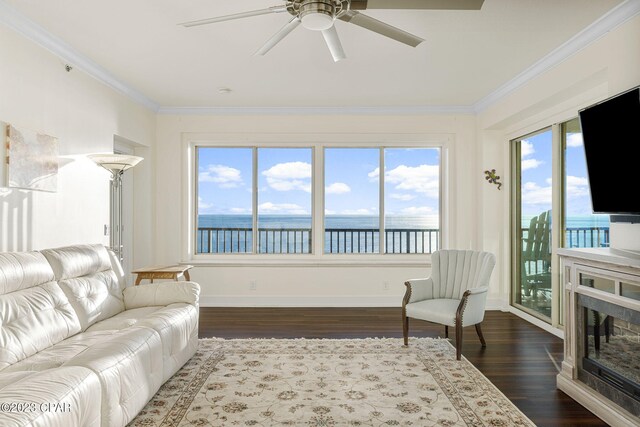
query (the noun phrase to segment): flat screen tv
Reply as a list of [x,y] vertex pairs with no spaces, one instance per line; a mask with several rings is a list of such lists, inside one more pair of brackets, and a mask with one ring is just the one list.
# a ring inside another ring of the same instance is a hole
[[640,86],[584,109],[579,112],[584,144],[593,211],[595,213],[630,215],[640,215]]

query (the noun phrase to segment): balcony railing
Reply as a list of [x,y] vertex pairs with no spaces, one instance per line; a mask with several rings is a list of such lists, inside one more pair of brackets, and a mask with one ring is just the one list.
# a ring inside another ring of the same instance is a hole
[[[197,234],[197,253],[251,253],[253,245],[253,233],[251,228],[199,228]],[[338,254],[379,253],[380,234],[378,229],[357,229],[331,228],[325,229],[324,238],[325,253]],[[261,228],[258,231],[258,253],[279,254],[310,254],[312,250],[312,229],[292,228],[277,229]],[[385,229],[384,252],[388,254],[419,254],[430,253],[439,249],[440,233],[439,229]],[[565,230],[565,246],[569,248],[596,247],[609,247],[609,227],[572,227]],[[521,229],[523,243],[528,235],[528,228]]]
[[565,235],[565,246],[568,248],[603,247],[609,247],[610,241],[610,232],[609,227],[578,227],[574,228],[567,228]]
[[[565,247],[570,248],[608,247],[610,243],[610,231],[609,227],[570,227],[565,229]],[[524,246],[528,237],[529,228],[521,228],[521,239]]]
[[[253,241],[253,232],[251,228],[198,228],[197,237],[197,253],[252,253]],[[312,230],[297,228],[279,229],[259,228],[257,245],[258,253],[279,254],[310,254],[312,250]],[[333,254],[378,253],[379,249],[380,233],[378,229],[354,229],[332,228],[325,230],[324,243],[325,253]],[[385,253],[394,254],[413,254],[430,253],[439,248],[439,229],[385,229]]]

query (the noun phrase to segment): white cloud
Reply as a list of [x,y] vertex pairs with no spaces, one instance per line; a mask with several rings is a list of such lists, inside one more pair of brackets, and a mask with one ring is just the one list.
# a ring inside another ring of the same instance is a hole
[[213,207],[213,204],[209,203],[207,203],[201,198],[203,197],[198,197],[198,210],[200,211],[204,211],[209,209]]
[[568,133],[566,143],[567,147],[579,147],[583,146],[583,140],[582,133]]
[[521,157],[524,158],[529,156],[536,152],[532,143],[526,140],[522,140],[521,143]]
[[379,177],[380,169],[378,168],[380,167],[376,168],[372,171],[368,173],[368,176],[371,181],[378,181]]
[[335,215],[337,212],[333,210],[327,209],[325,209],[325,215]]
[[589,195],[589,185],[587,177],[579,177],[567,175],[566,180],[566,194],[569,199],[585,196]]
[[370,215],[375,212],[373,211],[375,210],[364,208],[360,208],[362,209],[351,209],[343,210],[340,214],[347,215]]
[[325,193],[328,194],[343,194],[351,192],[351,189],[347,184],[339,182],[335,182],[326,187],[325,188]]
[[533,182],[526,182],[522,188],[522,192],[521,196],[523,204],[534,205],[541,205],[539,204],[549,205],[551,204],[552,196],[552,187],[550,186],[541,187],[537,184]]
[[218,184],[219,187],[224,188],[234,188],[239,186],[243,182],[240,170],[224,165],[211,165],[204,171],[199,173],[199,182],[210,182]]
[[521,169],[522,171],[530,169],[534,169],[543,164],[544,164],[544,161],[542,161],[535,159],[523,159],[521,163]]
[[307,210],[300,206],[296,204],[288,203],[275,204],[271,202],[264,202],[258,206],[258,212],[261,213],[286,214],[295,215],[303,215],[308,214]]
[[415,199],[417,196],[409,194],[393,193],[389,196],[393,199],[404,201],[409,201]]
[[415,207],[410,207],[402,209],[401,213],[405,214],[410,215],[420,215],[433,213],[433,208],[424,206],[420,207],[417,207],[413,206]]
[[385,182],[391,184],[395,184],[395,190],[413,191],[424,194],[428,197],[435,198],[439,197],[439,165],[422,165],[413,167],[401,165],[385,173]]
[[[522,187],[522,201],[524,204],[535,205],[550,205],[552,198],[552,182],[551,178],[547,178],[545,181],[547,185],[543,187],[533,182],[526,182]],[[566,178],[566,195],[568,199],[573,199],[589,195],[588,178],[568,175]]]
[[302,162],[289,162],[285,163],[280,163],[275,165],[269,169],[262,172],[262,175],[266,177],[267,183],[271,188],[277,191],[286,191],[299,190],[307,192],[311,192],[311,186],[310,179],[312,175],[312,167],[310,163]]
[[247,208],[241,208],[236,207],[228,209],[230,210],[228,211],[235,214],[246,214],[251,213],[251,209]]
[[532,143],[526,140],[521,140],[521,156],[522,160],[521,165],[521,170],[524,171],[530,169],[534,169],[545,163],[543,161],[532,158],[524,159],[530,156],[535,153],[535,149]]

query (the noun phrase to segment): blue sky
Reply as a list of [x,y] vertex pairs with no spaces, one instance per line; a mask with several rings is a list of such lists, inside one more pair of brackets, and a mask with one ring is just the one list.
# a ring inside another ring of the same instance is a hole
[[[327,215],[379,215],[379,149],[361,149],[327,148],[325,152],[325,211]],[[386,215],[434,216],[439,214],[439,149],[386,149],[385,198]],[[312,208],[311,190],[312,152],[311,148],[260,148],[258,152],[258,214],[310,215]],[[252,179],[252,150],[248,148],[199,148],[199,184],[198,188],[199,214],[250,214],[252,203],[251,185]]]
[[[523,216],[529,217],[551,209],[552,157],[552,131],[548,130],[522,140],[521,150],[522,212]],[[567,145],[565,156],[566,180],[566,216],[578,216],[591,215],[592,213],[585,158],[581,133],[568,133],[566,137]]]

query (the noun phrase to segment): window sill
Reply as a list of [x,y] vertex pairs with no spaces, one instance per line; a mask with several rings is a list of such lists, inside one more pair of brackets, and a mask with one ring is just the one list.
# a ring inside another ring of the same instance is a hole
[[187,261],[183,261],[182,264],[189,264],[198,267],[321,267],[353,267],[357,268],[370,267],[403,267],[422,268],[431,266],[431,259],[430,254],[400,255],[365,255],[359,256],[347,255],[343,256],[337,255],[326,256],[302,255],[293,257],[285,255],[281,256],[277,255],[219,255],[214,257],[210,256],[197,256]]

